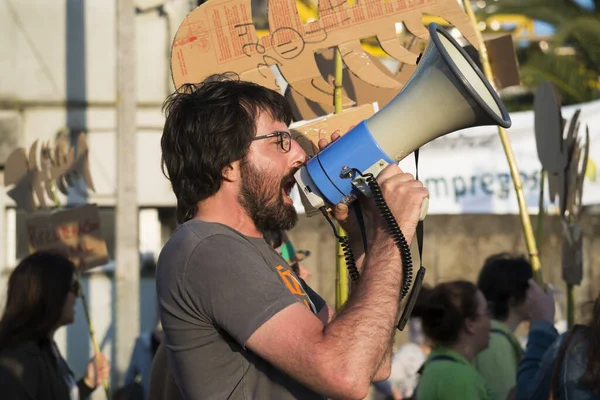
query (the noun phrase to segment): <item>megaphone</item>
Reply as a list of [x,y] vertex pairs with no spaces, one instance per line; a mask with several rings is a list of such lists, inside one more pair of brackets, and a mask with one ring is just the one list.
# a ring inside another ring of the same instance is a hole
[[340,203],[350,204],[361,193],[370,196],[370,189],[362,177],[352,171],[359,171],[377,176],[382,169],[389,164],[398,162],[423,145],[445,134],[470,127],[489,125],[497,125],[507,128],[512,125],[507,111],[496,92],[469,56],[449,33],[437,24],[431,23],[429,27],[430,39],[416,70],[400,93],[381,110],[370,118],[360,123],[347,133],[308,161],[295,175],[303,205],[308,216],[316,214],[325,206]]

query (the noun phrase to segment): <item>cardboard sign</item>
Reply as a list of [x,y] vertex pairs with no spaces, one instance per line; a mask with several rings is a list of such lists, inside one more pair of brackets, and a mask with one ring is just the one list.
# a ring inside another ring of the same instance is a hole
[[513,39],[511,35],[503,35],[498,37],[490,38],[485,41],[485,46],[488,54],[488,58],[493,75],[495,88],[498,90],[509,87],[520,85],[520,77]]
[[[269,67],[275,65],[292,88],[306,98],[317,103],[333,104],[333,87],[322,78],[314,59],[314,52],[338,46],[342,52],[342,56],[350,71],[373,84],[388,88],[398,88],[397,84],[374,66],[368,64],[369,58],[360,46],[360,39],[375,36],[384,51],[392,57],[404,63],[416,64],[417,55],[401,45],[396,33],[396,24],[402,22],[410,33],[426,41],[430,35],[422,22],[423,13],[441,17],[459,29],[469,42],[477,46],[475,31],[469,19],[456,0],[367,0],[351,6],[344,0],[324,0],[319,2],[319,20],[303,24],[298,14],[295,0],[269,0],[268,17],[270,34],[259,38],[253,23],[250,0],[209,0],[191,12],[180,25],[172,46],[171,59],[172,76],[176,89],[185,83],[198,83],[213,74],[219,74],[229,71],[237,73],[243,80],[251,81],[272,89],[278,89],[275,79]],[[345,96],[343,105],[350,106],[355,102]]]
[[323,138],[329,141],[332,134],[337,133],[341,135],[345,134],[356,125],[372,116],[376,111],[374,104],[366,104],[361,106],[345,109],[341,114],[332,114],[316,120],[297,124],[293,124],[289,127],[293,137],[301,146],[308,155],[313,155],[317,153],[318,145],[318,141]]
[[551,201],[558,197],[560,204],[561,215],[568,213],[570,218],[576,218],[580,213],[582,206],[583,183],[587,167],[589,152],[589,132],[586,125],[585,141],[579,134],[581,109],[575,111],[569,122],[564,119],[561,112],[561,100],[555,87],[551,82],[545,81],[539,87],[536,93],[534,104],[535,110],[535,131],[538,156],[544,169],[548,172],[549,192]]
[[52,250],[60,252],[66,256],[82,271],[108,263],[108,253],[106,243],[102,235],[98,210],[95,204],[87,204],[75,208],[49,213],[40,213],[30,216],[26,221],[30,249],[32,253],[39,250]]
[[[343,69],[342,88],[344,94],[355,101],[357,105],[371,104],[377,102],[380,110],[397,95],[416,67],[409,64],[404,64],[398,74],[394,75],[376,58],[367,55],[370,63],[399,84],[399,88],[390,88],[376,87],[354,74],[347,68]],[[332,103],[317,103],[306,98],[292,88],[288,86],[284,94],[290,105],[296,121],[308,120],[334,113],[334,107]],[[315,60],[321,74],[327,82],[333,83],[335,74],[334,65],[334,50],[330,49],[315,54]]]
[[9,156],[6,163],[4,180],[6,186],[15,185],[7,194],[13,199],[18,207],[30,213],[37,209],[38,204],[43,208],[47,207],[46,196],[51,199],[56,195],[55,188],[65,195],[68,195],[68,188],[74,186],[74,180],[81,177],[89,189],[95,190],[90,171],[88,158],[89,150],[85,134],[81,133],[78,138],[77,149],[77,155],[74,148],[69,146],[65,137],[61,136],[57,141],[55,148],[51,149],[47,143],[42,146],[38,159],[38,140],[33,143],[28,153],[24,148],[19,148],[13,151]]
[[[344,94],[360,105],[377,102],[381,109],[397,95],[414,72],[416,66],[408,63],[401,64],[398,72],[393,74],[376,58],[367,54],[362,58],[368,61],[368,65],[376,69],[388,79],[392,79],[398,85],[386,87],[377,84],[361,75],[356,74],[356,71],[348,67],[343,70],[342,86]],[[513,43],[510,34],[484,41],[488,52],[496,86],[497,89],[519,84],[518,64],[515,56]],[[326,103],[317,103],[306,98],[289,86],[287,87],[285,96],[292,108],[295,120],[311,119],[332,113],[334,108],[330,101]],[[315,61],[323,78],[333,85],[334,75],[334,50],[330,49],[315,54]],[[479,52],[472,45],[468,45],[464,48],[481,70],[481,64],[479,60]],[[406,47],[414,52],[418,52],[422,41],[415,40]]]

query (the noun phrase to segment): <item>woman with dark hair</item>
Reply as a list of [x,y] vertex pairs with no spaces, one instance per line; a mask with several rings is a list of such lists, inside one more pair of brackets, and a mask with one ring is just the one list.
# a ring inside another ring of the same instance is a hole
[[475,400],[488,400],[492,398],[485,382],[472,364],[473,358],[489,344],[490,318],[486,299],[473,283],[465,281],[455,281],[437,285],[430,293],[422,311],[422,325],[425,335],[433,342],[434,346],[420,371],[421,377],[416,392],[416,399],[437,400],[452,400],[456,399]]
[[433,289],[426,284],[421,287],[414,307],[409,320],[408,327],[409,342],[402,345],[398,349],[392,356],[392,370],[389,380],[393,386],[401,395],[403,399],[411,398],[414,394],[419,379],[419,375],[418,371],[426,360],[431,350],[431,345],[430,341],[423,332],[422,321],[423,310],[428,303],[428,297]]
[[0,397],[11,399],[44,399],[62,400],[85,399],[108,377],[110,369],[108,363],[102,354],[98,354],[87,366],[85,377],[77,382],[58,349],[53,339],[55,331],[62,326],[70,324],[74,321],[74,308],[80,287],[75,275],[75,268],[72,262],[63,256],[50,252],[36,252],[23,259],[11,274],[8,283],[6,306],[0,322]]
[[576,325],[560,336],[554,326],[555,305],[552,294],[545,292],[531,279],[527,296],[532,322],[526,350],[518,369],[516,399],[540,400],[554,399],[600,400],[600,293],[596,299],[592,316],[589,325]]

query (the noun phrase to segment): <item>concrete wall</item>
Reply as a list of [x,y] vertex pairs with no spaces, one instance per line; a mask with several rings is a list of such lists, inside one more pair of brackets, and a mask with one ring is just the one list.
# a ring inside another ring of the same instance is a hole
[[[425,219],[424,265],[427,269],[425,282],[432,285],[442,281],[461,279],[475,281],[485,258],[493,253],[502,252],[512,252],[524,254],[527,252],[519,216],[513,215],[431,215]],[[311,255],[303,262],[312,272],[308,282],[331,304],[335,304],[335,240],[331,228],[320,215],[310,219],[302,217],[297,226],[290,233],[290,237],[296,249],[306,249],[311,251]],[[584,233],[584,279],[581,286],[575,288],[577,318],[586,317],[580,312],[585,303],[595,299],[600,292],[600,270],[598,266],[600,259],[600,216],[588,213],[582,217],[582,226]],[[561,223],[557,217],[545,217],[544,222],[544,233],[541,245],[543,275],[545,282],[549,282],[564,294],[566,290],[561,274],[561,258],[560,241]],[[418,266],[418,254],[415,241],[412,246],[413,260]],[[565,298],[561,296],[558,302],[564,306],[557,315],[564,315]],[[404,334],[399,334],[399,341],[404,340]]]

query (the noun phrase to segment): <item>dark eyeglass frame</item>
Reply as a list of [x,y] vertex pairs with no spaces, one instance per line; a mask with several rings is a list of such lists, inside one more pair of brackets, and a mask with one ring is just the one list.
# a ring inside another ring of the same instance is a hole
[[283,152],[289,152],[291,148],[292,137],[290,132],[282,131],[280,132],[275,132],[270,134],[258,136],[253,138],[252,141],[266,139],[274,137],[279,137],[280,139],[278,142],[279,146]]

